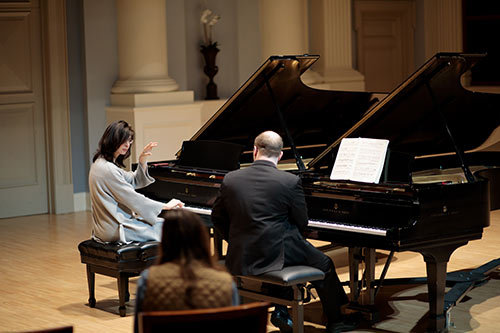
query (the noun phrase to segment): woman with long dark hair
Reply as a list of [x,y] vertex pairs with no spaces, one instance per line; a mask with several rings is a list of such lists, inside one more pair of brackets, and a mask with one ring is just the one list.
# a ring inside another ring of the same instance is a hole
[[109,124],[99,142],[99,147],[93,158],[93,162],[89,174],[89,185],[92,209],[93,226],[92,233],[93,239],[103,243],[112,242],[128,243],[136,241],[160,240],[162,223],[163,219],[158,216],[162,210],[182,207],[183,203],[176,199],[173,199],[167,203],[152,200],[135,191],[154,182],[154,178],[148,175],[147,158],[152,155],[152,149],[157,146],[157,142],[151,142],[146,145],[140,155],[137,169],[133,172],[124,170],[124,160],[130,156],[130,150],[134,137],[134,132],[127,122],[121,120]]
[[135,313],[135,329],[137,333],[137,314],[142,311],[181,310],[200,308],[210,308],[227,306],[239,304],[238,292],[231,276],[224,267],[218,264],[210,249],[209,237],[206,226],[196,214],[183,209],[176,209],[164,212],[159,215],[164,218],[161,246],[161,251],[158,262],[142,273],[137,285]]

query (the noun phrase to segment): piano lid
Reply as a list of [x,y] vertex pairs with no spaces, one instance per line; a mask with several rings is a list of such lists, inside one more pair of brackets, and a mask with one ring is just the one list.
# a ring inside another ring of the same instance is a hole
[[[198,131],[190,140],[215,140],[235,143],[245,146],[244,151],[253,151],[253,139],[264,130],[272,130],[280,134],[283,138],[285,147],[291,146],[280,120],[275,101],[280,109],[287,127],[302,158],[314,158],[330,144],[358,121],[376,100],[370,93],[362,92],[349,92],[322,90],[315,89],[305,85],[300,79],[300,75],[306,71],[320,56],[314,55],[299,55],[295,56],[272,56],[260,67]],[[313,155],[307,156],[311,147],[317,148]]]
[[445,125],[447,123],[451,135],[462,151],[469,151],[483,144],[500,124],[500,95],[475,92],[465,89],[461,83],[461,76],[486,55],[478,54],[438,53],[380,102],[372,107],[360,121],[338,138],[324,151],[308,164],[309,168],[331,167],[331,153],[336,151],[342,139],[348,137],[359,137],[388,139],[390,150],[406,153],[416,157],[454,152],[455,148]]

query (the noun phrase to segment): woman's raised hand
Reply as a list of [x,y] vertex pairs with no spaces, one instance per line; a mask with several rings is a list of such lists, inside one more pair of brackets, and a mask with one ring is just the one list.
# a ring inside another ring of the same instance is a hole
[[149,142],[143,149],[139,157],[139,162],[145,169],[147,162],[147,158],[152,155],[152,149],[157,146],[158,146],[158,142]]

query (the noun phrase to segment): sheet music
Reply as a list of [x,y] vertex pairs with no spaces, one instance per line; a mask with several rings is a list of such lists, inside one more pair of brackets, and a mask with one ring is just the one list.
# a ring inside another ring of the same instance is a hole
[[332,180],[349,180],[370,183],[378,183],[383,169],[386,154],[389,141],[384,139],[356,138],[344,138],[341,142],[339,149],[330,178]]

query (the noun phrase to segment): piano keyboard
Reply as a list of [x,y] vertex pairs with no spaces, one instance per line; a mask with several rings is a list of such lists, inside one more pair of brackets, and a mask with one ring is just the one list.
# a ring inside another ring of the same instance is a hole
[[329,229],[343,231],[368,234],[379,236],[386,236],[387,232],[386,230],[382,229],[363,226],[357,225],[351,225],[333,222],[324,220],[320,220],[310,219],[307,226],[313,227]]
[[183,208],[197,214],[204,215],[211,215],[211,209],[203,207],[197,206],[191,206],[185,205]]
[[[308,222],[308,226],[313,227],[344,231],[360,233],[375,235],[380,236],[386,236],[387,231],[383,229],[372,228],[364,226],[350,225],[321,220],[310,219]],[[197,214],[204,215],[211,215],[211,209],[203,207],[197,206],[191,206],[185,205],[183,208]]]

